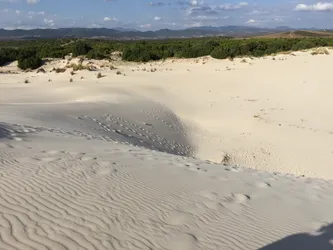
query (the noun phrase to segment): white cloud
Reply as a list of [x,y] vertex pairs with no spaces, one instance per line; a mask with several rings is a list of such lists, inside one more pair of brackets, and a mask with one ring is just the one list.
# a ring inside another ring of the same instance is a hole
[[9,3],[14,3],[19,1],[17,0],[0,0],[0,2]]
[[249,4],[246,2],[240,2],[234,5],[232,4],[221,4],[219,7],[219,9],[224,10],[235,10],[243,8],[248,6]]
[[101,28],[102,26],[98,24],[93,23],[92,25],[91,23],[91,27],[94,28]]
[[247,21],[246,24],[254,24],[259,22],[253,19],[251,19]]
[[36,4],[41,0],[27,0],[25,1],[29,4]]
[[333,3],[327,3],[329,2],[321,3],[323,2],[319,2],[317,3],[312,5],[300,4],[297,5],[294,10],[297,11],[313,11],[322,12],[329,11],[333,11]]
[[20,10],[16,10],[15,13],[18,15],[20,15],[21,11]]
[[50,19],[44,19],[44,23],[49,26],[51,27],[55,25],[54,21]]
[[150,24],[143,24],[138,26],[141,28],[146,28],[144,29],[151,28],[152,25]]
[[265,10],[254,10],[248,14],[253,15],[260,15],[269,14],[269,12]]
[[198,27],[202,26],[202,23],[200,22],[193,22],[195,23],[185,24],[184,23],[184,27],[191,27],[189,28],[194,27]]
[[156,16],[154,18],[155,21],[159,21],[162,20],[162,17]]
[[198,5],[198,1],[196,0],[192,0],[191,3],[192,6],[197,6]]
[[43,11],[39,12],[29,11],[28,14],[32,16],[35,15],[39,15],[44,16],[45,14],[45,12]]
[[105,17],[104,20],[105,22],[116,21],[118,20],[114,17],[113,18],[109,17]]
[[220,18],[216,16],[206,16],[200,15],[202,16],[197,16],[192,18],[192,20],[207,20],[205,21],[212,20],[217,20]]

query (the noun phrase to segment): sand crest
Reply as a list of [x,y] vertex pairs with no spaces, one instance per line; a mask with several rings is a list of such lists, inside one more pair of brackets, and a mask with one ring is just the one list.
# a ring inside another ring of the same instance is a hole
[[[52,61],[45,65],[46,73],[19,72],[13,64],[1,68],[2,73],[10,68],[12,73],[0,75],[0,249],[168,249],[172,250],[197,249],[267,250],[288,249],[332,249],[333,169],[332,138],[333,120],[330,94],[333,89],[329,68],[333,59],[331,55],[313,55],[309,52],[297,52],[296,56],[282,55],[257,59],[247,59],[245,64],[241,59],[219,61],[208,58],[159,62],[148,64],[119,63],[120,76],[108,67],[101,67],[103,62],[93,61],[97,71],[79,71],[75,74],[50,72],[49,68],[67,65],[62,61]],[[105,77],[96,78],[98,71]]]

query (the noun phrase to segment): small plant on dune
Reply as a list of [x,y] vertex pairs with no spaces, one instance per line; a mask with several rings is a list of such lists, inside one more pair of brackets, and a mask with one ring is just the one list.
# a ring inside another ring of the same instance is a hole
[[242,59],[244,60],[241,60],[241,63],[247,63],[246,59]]
[[96,71],[97,70],[96,66],[90,65],[87,67],[88,72],[89,71]]
[[114,70],[117,69],[115,66],[111,65],[110,66],[110,70]]
[[71,71],[70,74],[73,75],[75,74],[74,71]]
[[73,69],[73,71],[77,71],[87,69],[87,67],[83,66],[82,63],[78,63],[80,64],[71,64],[68,66],[66,67],[71,68]]
[[54,72],[58,73],[62,73],[66,71],[66,68],[58,68],[54,70],[56,71]]
[[25,84],[29,83],[29,80],[27,78],[24,82]]
[[117,75],[121,75],[122,74],[121,71],[117,71],[116,73]]
[[231,155],[229,154],[225,154],[223,157],[223,159],[221,161],[222,164],[225,165],[230,165],[231,161]]
[[329,55],[329,51],[325,48],[319,48],[315,49],[312,53],[311,51],[311,55],[323,55],[321,54]]
[[97,75],[97,77],[98,79],[103,77],[103,75],[99,72]]
[[70,82],[73,82],[73,80],[74,79],[70,78]]

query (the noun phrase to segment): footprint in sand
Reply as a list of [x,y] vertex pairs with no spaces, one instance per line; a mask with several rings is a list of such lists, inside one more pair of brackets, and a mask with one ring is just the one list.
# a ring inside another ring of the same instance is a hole
[[202,204],[204,207],[216,210],[222,207],[221,203],[217,200],[219,200],[219,195],[216,193],[210,191],[204,190],[206,191],[202,191],[198,194],[201,196],[204,198],[205,198],[202,202]]
[[198,244],[198,240],[196,236],[194,234],[188,233],[182,233],[180,232],[176,234],[171,236],[169,239],[169,248],[175,250],[193,250],[198,249],[197,244]]
[[66,153],[72,156],[82,156],[86,155],[86,154],[82,152],[77,152],[69,151]]
[[256,186],[260,188],[267,188],[271,187],[271,184],[266,182],[258,182],[260,183],[256,183]]
[[110,174],[118,172],[118,170],[111,167],[107,168],[103,168],[96,171],[96,175],[110,175]]
[[55,155],[59,153],[59,151],[55,150],[52,150],[44,152],[49,155]]
[[212,201],[216,201],[218,198],[219,197],[217,193],[206,190],[202,191],[199,193],[200,195],[201,196],[208,199]]
[[230,203],[239,204],[243,204],[247,202],[247,201],[251,199],[252,198],[248,195],[243,194],[239,193],[232,193],[231,195],[225,198],[225,202]]
[[190,214],[185,212],[179,211],[173,211],[169,217],[168,217],[166,222],[171,225],[183,225],[190,221]]
[[17,141],[23,141],[23,138],[19,137],[12,137],[12,140]]
[[88,161],[97,160],[97,157],[93,157],[86,156],[82,157],[79,159],[82,161]]
[[60,161],[61,159],[62,158],[50,157],[46,157],[42,158],[34,158],[32,159],[38,160],[44,162],[48,162],[46,163]]

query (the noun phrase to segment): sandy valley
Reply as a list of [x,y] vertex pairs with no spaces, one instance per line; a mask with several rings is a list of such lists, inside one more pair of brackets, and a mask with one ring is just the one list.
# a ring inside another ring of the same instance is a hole
[[[333,231],[332,227],[333,187],[333,82],[330,71],[333,61],[333,49],[329,54],[312,55],[311,51],[287,53],[263,58],[237,58],[233,60],[216,60],[209,57],[194,59],[170,59],[163,61],[137,64],[118,61],[84,61],[82,65],[90,65],[92,70],[73,71],[68,65],[79,63],[79,59],[50,60],[43,66],[44,72],[20,72],[14,62],[0,69],[0,249],[171,249],[175,250],[196,249],[257,249],[266,250],[289,249],[332,249]],[[66,68],[65,72],[57,73],[52,69]]]

